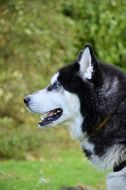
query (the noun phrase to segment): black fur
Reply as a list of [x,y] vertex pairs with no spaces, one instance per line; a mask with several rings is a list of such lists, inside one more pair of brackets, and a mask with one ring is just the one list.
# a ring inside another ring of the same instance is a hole
[[117,166],[114,167],[113,171],[116,172],[120,171],[121,170],[125,167],[126,167],[126,159],[125,161],[121,163]]
[[[65,89],[72,93],[75,93],[79,97],[81,106],[81,113],[85,119],[82,126],[82,131],[84,132],[86,131],[89,137],[89,141],[95,145],[95,151],[94,149],[96,155],[101,156],[106,152],[106,150],[114,144],[122,144],[126,147],[126,75],[122,71],[118,69],[114,66],[108,64],[104,64],[97,60],[94,55],[91,47],[89,47],[91,52],[92,59],[92,63],[94,67],[93,75],[91,80],[84,80],[80,77],[79,72],[79,67],[78,59],[72,64],[65,67],[59,70],[60,75],[58,79]],[[98,126],[109,114],[110,116],[104,127],[97,131],[95,126]],[[89,158],[92,153],[88,154],[88,150],[84,150]],[[115,88],[114,86],[115,83]]]

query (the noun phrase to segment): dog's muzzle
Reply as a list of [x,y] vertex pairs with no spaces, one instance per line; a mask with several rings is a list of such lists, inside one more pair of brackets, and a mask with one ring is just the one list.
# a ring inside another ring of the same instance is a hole
[[61,117],[63,112],[63,109],[59,107],[59,109],[57,106],[57,108],[46,111],[41,111],[43,110],[39,111],[35,111],[34,106],[32,108],[31,104],[32,106],[32,103],[38,106],[39,105],[35,104],[31,96],[32,95],[29,95],[24,98],[24,102],[27,108],[31,111],[35,113],[37,113],[42,114],[41,119],[40,123],[39,121],[39,126],[44,127],[42,126],[47,126],[53,123]]

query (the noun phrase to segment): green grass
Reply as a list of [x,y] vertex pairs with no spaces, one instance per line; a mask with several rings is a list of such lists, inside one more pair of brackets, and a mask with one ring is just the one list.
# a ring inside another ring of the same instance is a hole
[[13,160],[0,162],[0,190],[60,190],[62,186],[74,186],[78,184],[83,184],[86,186],[93,187],[93,189],[97,189],[104,190],[105,188],[105,183],[104,179],[105,173],[98,171],[84,158],[82,153],[78,151],[78,152],[74,150],[71,150],[67,151],[63,151],[59,156],[57,159],[49,158],[45,160],[42,157],[40,161],[33,160],[35,161],[15,161]]

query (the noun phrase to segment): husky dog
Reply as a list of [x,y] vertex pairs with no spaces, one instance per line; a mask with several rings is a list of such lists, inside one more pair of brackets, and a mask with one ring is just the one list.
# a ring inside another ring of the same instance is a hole
[[97,60],[91,45],[87,44],[73,63],[62,68],[53,76],[48,87],[25,97],[24,101],[26,105],[32,112],[37,113],[44,114],[44,119],[42,116],[38,126],[44,127],[46,126],[51,127],[63,122],[68,121],[71,123],[69,127],[70,131],[74,138],[80,141],[81,148],[91,162],[101,168],[109,168],[113,170],[107,177],[107,190],[126,190],[126,75],[116,67],[103,63]]

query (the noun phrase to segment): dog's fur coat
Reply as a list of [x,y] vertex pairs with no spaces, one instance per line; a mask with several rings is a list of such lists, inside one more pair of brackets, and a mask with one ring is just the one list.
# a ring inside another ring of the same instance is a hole
[[[52,126],[65,121],[71,121],[70,131],[75,138],[79,140],[83,151],[92,163],[101,168],[112,168],[114,171],[107,177],[107,186],[108,190],[126,190],[126,163],[125,165],[126,157],[126,75],[121,71],[115,67],[107,64],[104,64],[97,60],[90,45],[86,45],[84,49],[80,53],[77,59],[73,64],[65,66],[56,73],[52,78],[51,83],[47,88],[27,96],[24,101],[30,110],[37,113],[47,113],[47,117],[38,124],[41,126]],[[56,118],[54,115],[54,110],[55,112]]]

